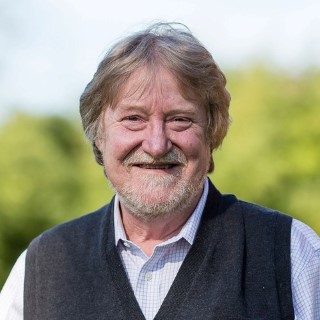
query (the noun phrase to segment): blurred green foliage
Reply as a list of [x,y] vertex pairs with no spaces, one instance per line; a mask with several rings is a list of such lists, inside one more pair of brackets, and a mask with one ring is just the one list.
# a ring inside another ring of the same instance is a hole
[[[320,199],[318,194],[320,190],[320,71],[314,71],[295,77],[268,71],[259,66],[242,71],[228,73],[228,87],[232,96],[231,111],[233,122],[221,151],[214,152],[215,171],[210,177],[222,192],[236,194],[239,198],[281,210],[305,222],[320,233],[320,221],[319,217]],[[43,231],[55,225],[94,210],[110,200],[112,194],[104,177],[102,168],[95,163],[89,144],[85,142],[79,121],[58,117],[39,117],[17,114],[6,122],[0,129],[0,271],[0,288],[18,255],[26,248],[31,239]]]
[[307,72],[297,77],[269,72],[259,66],[245,71],[231,73],[228,78],[232,97],[231,108],[231,113],[233,120],[229,133],[222,147],[222,152],[217,152],[215,156],[216,170],[211,177],[222,192],[235,194],[240,198],[276,209],[286,213],[308,224],[319,234],[320,230],[320,216],[319,212],[320,204],[320,89],[320,70]]
[[31,239],[46,229],[55,225],[91,211],[106,203],[112,196],[104,177],[102,167],[96,165],[89,144],[86,143],[79,125],[73,121],[57,117],[45,117],[41,118],[24,115],[16,115],[0,130],[0,148],[1,152],[0,163],[0,269],[0,286],[18,255],[26,248]]

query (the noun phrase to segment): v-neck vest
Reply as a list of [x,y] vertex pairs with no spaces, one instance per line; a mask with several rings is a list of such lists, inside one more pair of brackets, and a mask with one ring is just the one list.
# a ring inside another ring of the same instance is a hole
[[[225,320],[259,320],[294,319],[291,289],[290,256],[290,239],[292,219],[282,213],[242,201],[231,195],[221,195],[210,182],[209,193],[196,238],[155,318],[157,320],[204,320],[208,319]],[[114,244],[113,202],[103,207],[95,212],[59,226],[44,233],[32,241],[27,251],[24,300],[24,320],[30,320],[90,320],[110,319],[115,320],[144,320],[143,315],[136,300],[115,245]]]

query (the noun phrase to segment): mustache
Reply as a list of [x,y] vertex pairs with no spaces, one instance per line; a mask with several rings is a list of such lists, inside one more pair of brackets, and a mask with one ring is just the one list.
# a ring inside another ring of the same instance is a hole
[[155,158],[141,150],[136,150],[131,153],[124,159],[123,164],[126,166],[131,166],[141,164],[166,164],[185,165],[187,164],[187,160],[184,154],[177,148],[173,148],[172,150],[163,156],[159,158]]

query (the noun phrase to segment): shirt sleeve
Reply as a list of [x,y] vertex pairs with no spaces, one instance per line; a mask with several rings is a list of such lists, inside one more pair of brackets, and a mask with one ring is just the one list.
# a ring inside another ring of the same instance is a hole
[[312,320],[320,319],[320,239],[312,229],[298,220],[293,220],[291,234],[291,267],[292,277],[291,275],[292,287],[293,303],[295,314],[295,320],[303,320],[307,319]]
[[0,320],[23,320],[23,302],[24,282],[25,266],[26,254],[25,250],[20,256],[14,266],[1,292],[0,297]]

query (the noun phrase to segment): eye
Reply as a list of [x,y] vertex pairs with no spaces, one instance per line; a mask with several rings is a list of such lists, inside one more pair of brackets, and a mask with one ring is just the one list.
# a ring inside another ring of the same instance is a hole
[[145,122],[143,118],[141,116],[137,115],[130,115],[128,116],[127,116],[122,119],[122,123],[124,127],[130,130],[136,131],[142,129],[144,126]]
[[136,115],[131,115],[133,116],[129,116],[124,119],[126,120],[136,122],[141,120],[141,118],[140,117]]
[[178,116],[172,118],[169,123],[170,123],[170,127],[174,130],[178,131],[182,131],[187,129],[192,125],[192,121],[191,119],[187,117],[182,117]]
[[190,120],[186,118],[181,117],[177,117],[173,119],[175,122],[190,122]]

